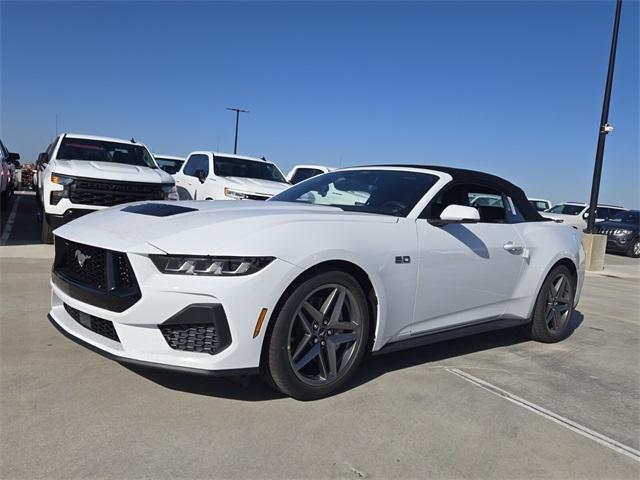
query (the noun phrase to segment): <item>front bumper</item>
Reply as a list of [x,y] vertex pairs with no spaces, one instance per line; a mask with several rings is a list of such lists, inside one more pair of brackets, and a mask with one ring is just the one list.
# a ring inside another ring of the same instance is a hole
[[629,246],[633,244],[634,236],[618,237],[612,235],[608,235],[607,240],[606,249],[607,251],[622,252],[626,252],[629,248]]
[[[141,293],[141,299],[121,313],[98,307],[74,297],[52,281],[52,305],[49,318],[56,328],[78,343],[107,357],[124,364],[162,368],[176,371],[216,375],[242,375],[256,372],[260,364],[261,349],[270,316],[285,288],[302,270],[278,258],[258,273],[242,277],[196,277],[161,274],[146,255],[129,253],[128,257],[137,278]],[[173,349],[158,326],[190,307],[201,304],[220,305],[225,313],[231,340],[228,346],[214,354]],[[119,341],[101,335],[81,324],[69,314],[65,304],[69,307],[112,323]],[[258,317],[264,307],[268,312],[259,334],[254,339],[253,335]]]

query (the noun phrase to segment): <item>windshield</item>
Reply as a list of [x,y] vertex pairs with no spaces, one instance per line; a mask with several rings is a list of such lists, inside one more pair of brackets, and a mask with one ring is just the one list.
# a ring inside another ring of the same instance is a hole
[[622,223],[635,224],[640,224],[640,211],[620,211],[607,220],[610,222]]
[[158,168],[153,158],[146,148],[140,145],[122,143],[98,140],[69,138],[68,137],[63,139],[58,151],[56,158],[62,160],[78,160],[107,162],[124,164],[154,168]]
[[155,156],[155,159],[159,167],[166,172],[173,175],[179,171],[181,167],[184,162],[184,160],[173,159],[160,157]]
[[550,213],[555,213],[569,215],[577,215],[585,209],[585,206],[577,205],[559,204],[546,211]]
[[283,183],[287,183],[284,177],[275,165],[266,161],[250,160],[218,156],[214,156],[214,173],[219,176],[252,178]]
[[282,201],[334,206],[345,210],[405,217],[413,209],[416,204],[437,181],[438,177],[430,174],[414,172],[393,170],[351,170],[327,173],[310,179],[292,187],[272,197],[269,201]]

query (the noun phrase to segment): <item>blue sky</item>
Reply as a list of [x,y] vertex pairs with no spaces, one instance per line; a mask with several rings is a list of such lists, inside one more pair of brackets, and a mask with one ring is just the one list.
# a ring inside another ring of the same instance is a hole
[[[60,130],[137,139],[159,153],[183,155],[197,149],[233,150],[234,117],[225,107],[240,106],[251,110],[241,118],[239,153],[271,158],[285,171],[296,163],[318,163],[336,166],[387,162],[443,164],[489,171],[515,181],[530,195],[554,200],[588,200],[615,2],[511,2],[317,3],[121,2],[1,2],[1,136],[10,149],[21,153],[24,160],[34,159],[54,135],[56,112]],[[626,0],[623,10],[610,119],[616,130],[608,136],[600,201],[639,208],[639,3]]]

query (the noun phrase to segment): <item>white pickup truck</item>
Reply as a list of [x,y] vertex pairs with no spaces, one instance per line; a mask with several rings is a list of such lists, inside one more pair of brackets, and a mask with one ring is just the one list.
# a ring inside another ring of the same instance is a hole
[[44,243],[52,243],[52,230],[67,222],[93,211],[124,203],[143,200],[177,200],[175,182],[171,175],[160,169],[146,147],[142,143],[112,138],[73,134],[62,134],[51,143],[45,152],[40,154],[38,161],[38,183],[37,198],[40,218],[42,223],[41,238]]
[[240,200],[244,199],[259,200],[266,200],[272,196],[284,190],[290,186],[282,173],[274,163],[261,159],[230,154],[206,151],[197,151],[191,153],[179,172],[174,176],[180,199],[201,200]]

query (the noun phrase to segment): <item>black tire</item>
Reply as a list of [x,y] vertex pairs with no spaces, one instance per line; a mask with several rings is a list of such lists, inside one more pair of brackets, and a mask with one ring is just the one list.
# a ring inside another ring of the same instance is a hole
[[46,219],[46,217],[43,212],[41,222],[41,239],[42,243],[47,244],[53,244],[53,237],[52,230]]
[[639,258],[640,256],[640,238],[635,238],[631,243],[629,247],[626,252],[626,255],[633,258]]
[[366,297],[358,282],[349,274],[336,270],[321,272],[301,282],[290,294],[276,315],[270,334],[265,344],[266,353],[262,372],[267,378],[267,383],[273,385],[283,393],[299,400],[313,400],[332,395],[342,389],[352,377],[365,356],[368,343],[370,315]]
[[8,187],[6,191],[1,193],[0,196],[0,210],[5,211],[8,209],[9,201],[10,197]]
[[[552,269],[543,283],[535,304],[531,323],[525,327],[525,334],[530,339],[545,343],[557,343],[567,337],[570,332],[570,327],[574,304],[576,285],[574,275],[565,265],[558,265]],[[563,283],[558,283],[561,278]]]

